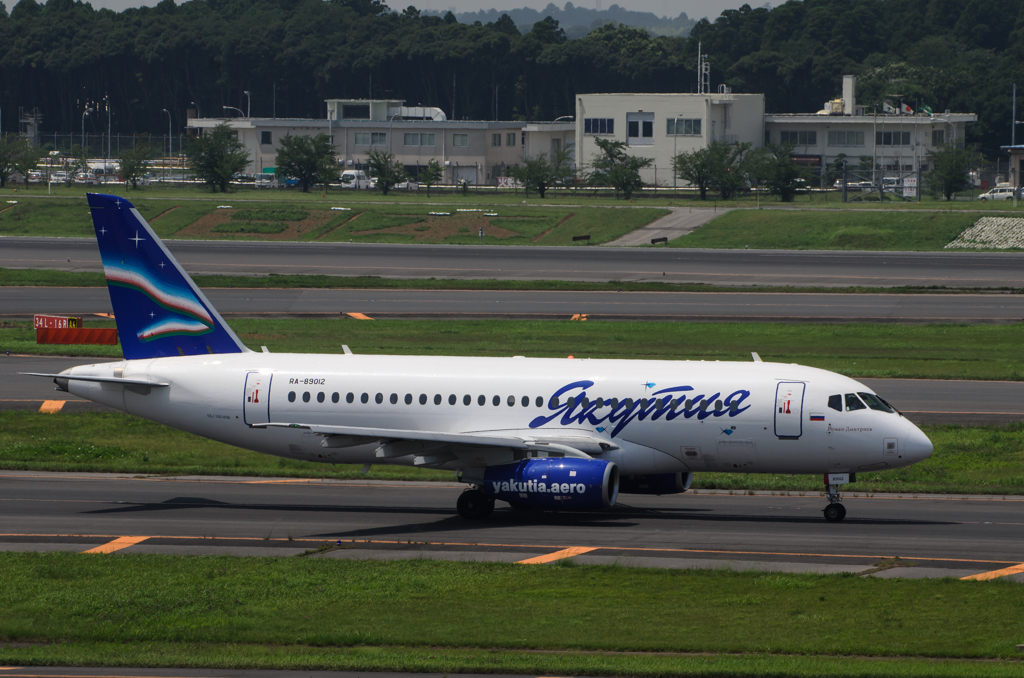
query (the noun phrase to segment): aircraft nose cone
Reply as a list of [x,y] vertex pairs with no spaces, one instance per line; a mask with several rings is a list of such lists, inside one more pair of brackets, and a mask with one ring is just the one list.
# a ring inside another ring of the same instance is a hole
[[915,426],[908,437],[905,453],[908,456],[915,462],[923,461],[931,456],[933,452],[933,445],[929,438],[919,429]]

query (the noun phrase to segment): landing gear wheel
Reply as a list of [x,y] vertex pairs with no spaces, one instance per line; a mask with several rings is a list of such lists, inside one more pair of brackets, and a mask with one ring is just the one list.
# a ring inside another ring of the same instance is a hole
[[826,507],[823,511],[826,521],[831,522],[840,522],[846,517],[846,508],[840,503],[832,503]]
[[494,508],[494,500],[478,490],[471,489],[463,492],[459,497],[457,503],[457,510],[459,515],[463,518],[469,520],[477,520],[484,519],[492,513]]

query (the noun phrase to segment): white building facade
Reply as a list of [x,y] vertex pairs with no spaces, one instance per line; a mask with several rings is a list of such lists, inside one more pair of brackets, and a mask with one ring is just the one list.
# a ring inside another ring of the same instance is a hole
[[321,119],[235,118],[191,118],[188,127],[198,131],[227,123],[253,158],[248,171],[254,174],[273,172],[281,140],[285,135],[308,136],[324,133],[332,138],[339,166],[345,169],[363,169],[370,150],[392,153],[413,178],[433,159],[444,167],[443,183],[496,184],[509,167],[571,141],[575,127],[573,123],[529,123],[517,121],[449,121],[440,109],[427,107],[407,107],[398,100],[328,100],[328,118]]
[[652,165],[641,172],[643,180],[650,185],[669,186],[686,184],[674,178],[672,163],[676,155],[706,147],[713,141],[750,143],[756,146],[762,145],[764,137],[765,111],[764,94],[733,94],[725,90],[714,94],[577,94],[575,142],[578,162],[585,170],[600,151],[595,141],[602,138],[625,142],[631,154],[652,159]]

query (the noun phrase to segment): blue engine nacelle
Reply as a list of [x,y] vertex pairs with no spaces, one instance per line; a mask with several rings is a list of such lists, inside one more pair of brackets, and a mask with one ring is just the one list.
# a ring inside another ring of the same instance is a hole
[[659,495],[683,493],[689,489],[692,479],[693,473],[667,473],[663,474],[631,475],[622,475],[620,482],[620,492],[624,494],[650,494]]
[[478,483],[479,489],[489,496],[523,508],[583,510],[608,508],[615,504],[619,488],[619,473],[615,463],[594,459],[570,458],[543,458],[524,460],[517,463],[484,468],[483,480]]

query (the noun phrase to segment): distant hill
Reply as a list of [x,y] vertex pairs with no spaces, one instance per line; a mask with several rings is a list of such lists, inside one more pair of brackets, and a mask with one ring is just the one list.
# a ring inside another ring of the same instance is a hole
[[[673,19],[658,16],[653,13],[632,11],[614,4],[603,10],[576,7],[568,1],[562,9],[551,3],[542,10],[526,8],[499,11],[494,9],[471,12],[455,13],[458,23],[471,24],[478,21],[484,24],[495,21],[507,13],[522,33],[529,32],[533,24],[549,16],[558,21],[569,38],[579,38],[608,22],[647,29],[652,35],[687,36],[698,20],[690,19],[685,12]],[[446,12],[424,11],[423,14],[442,15]]]

